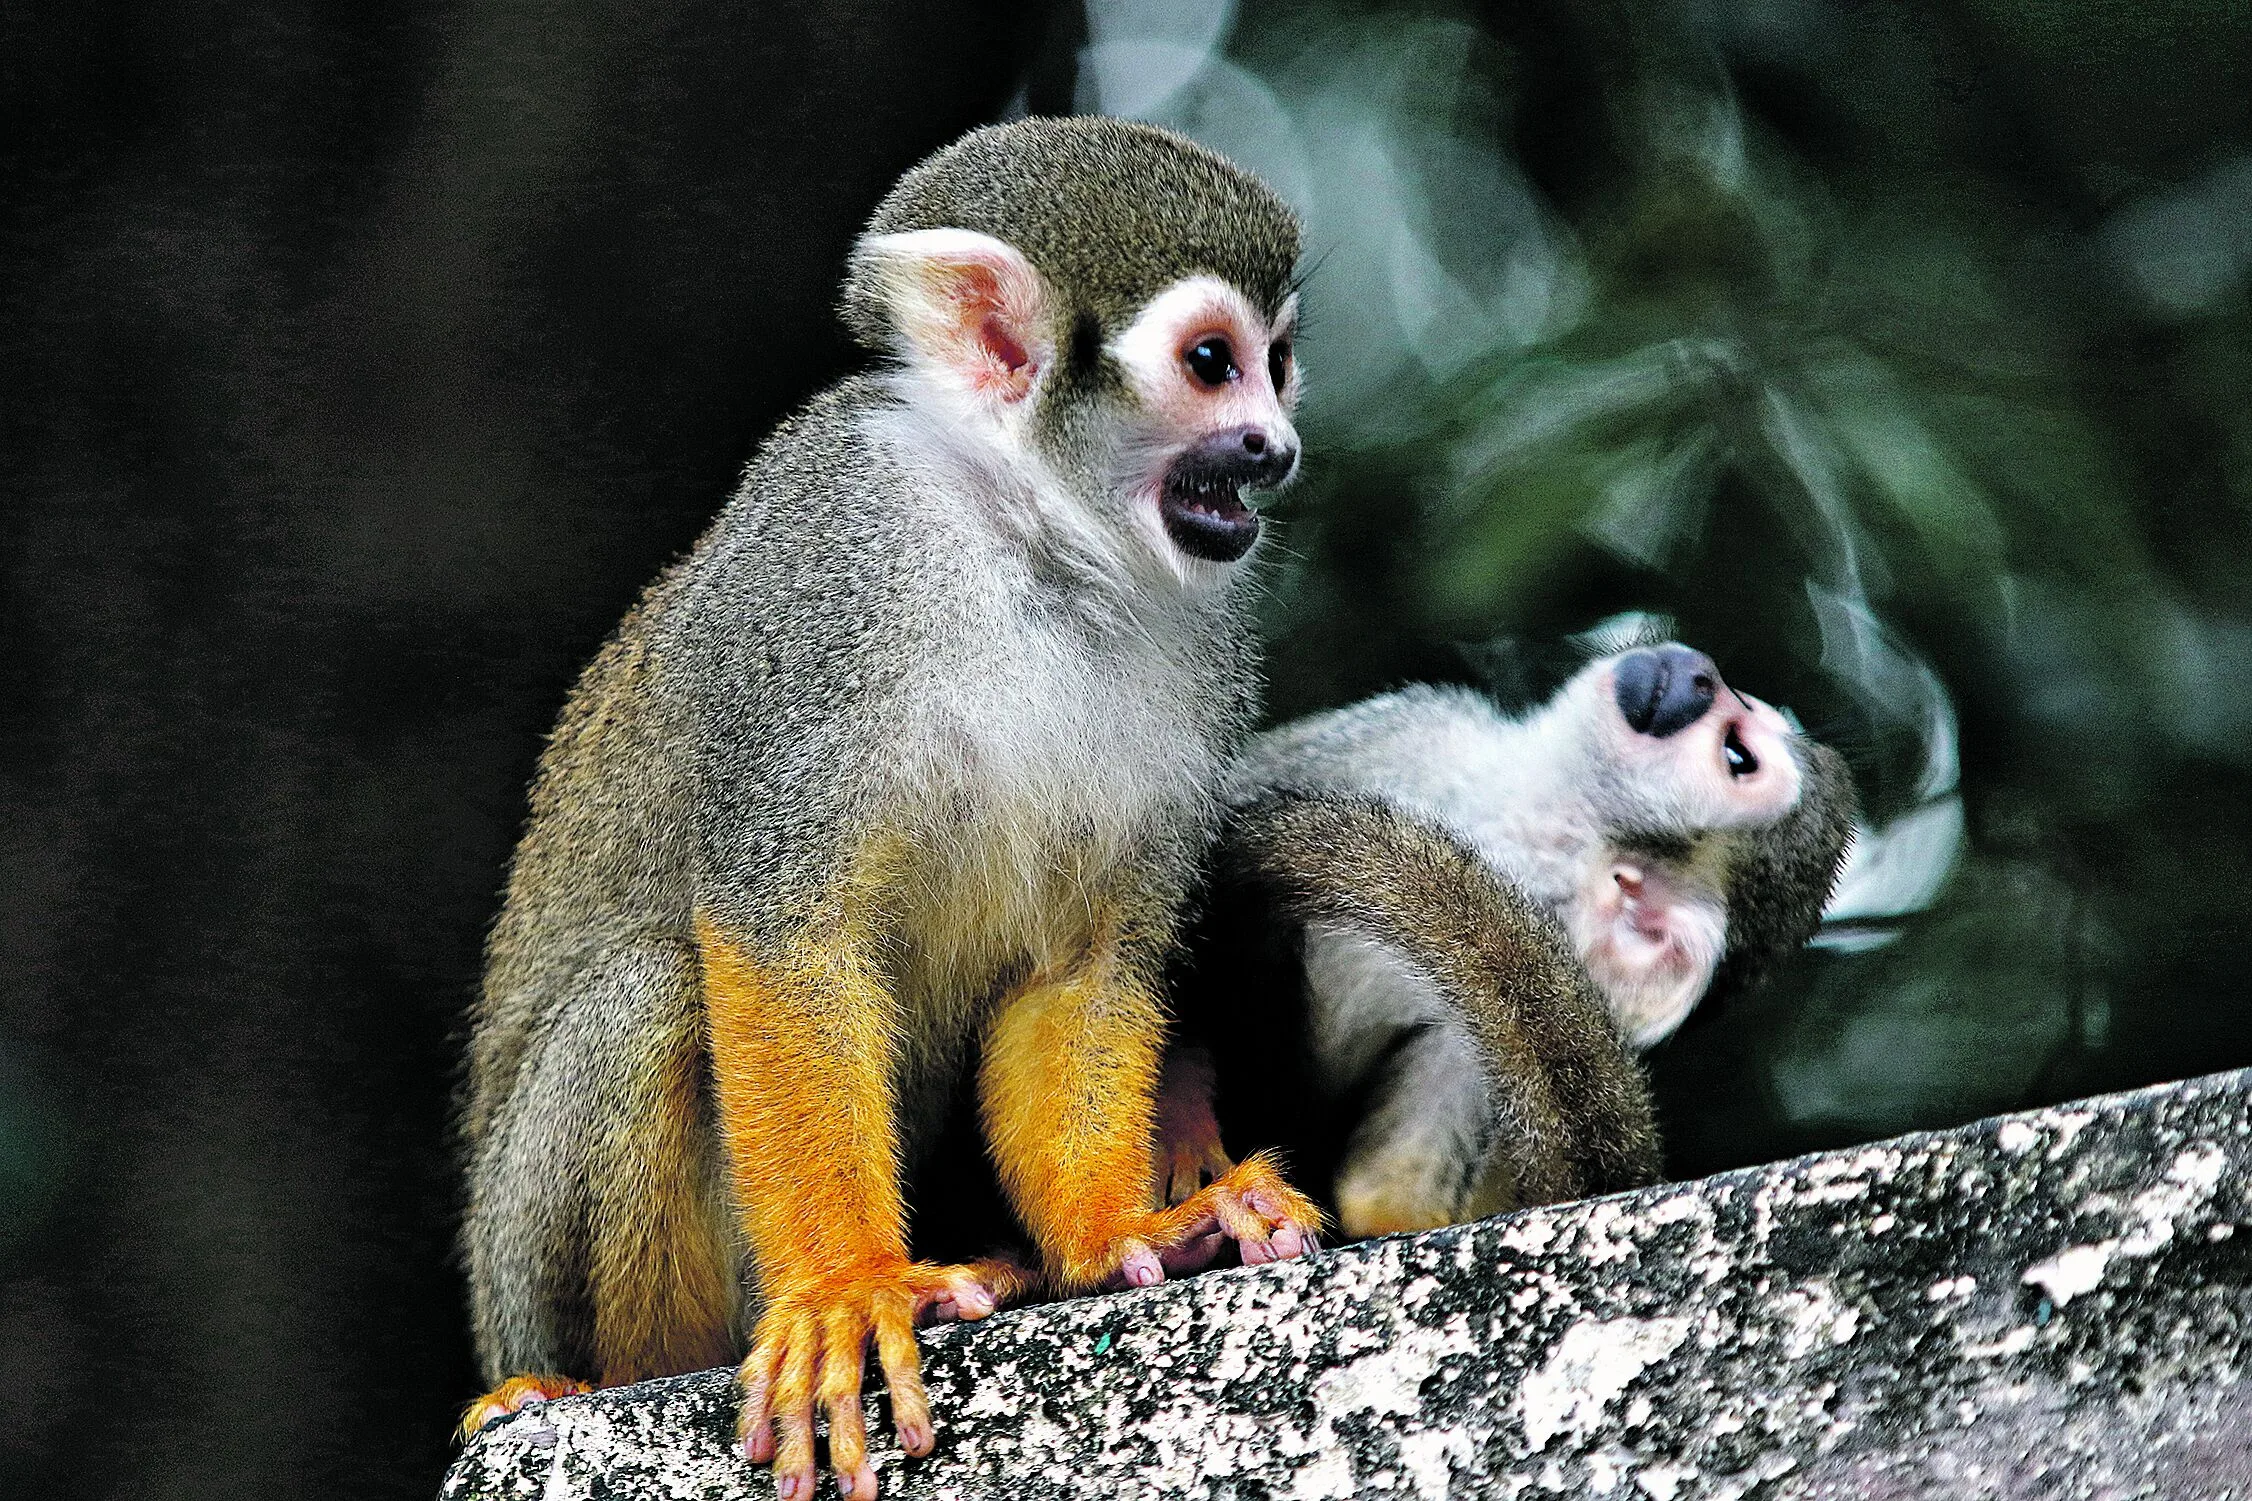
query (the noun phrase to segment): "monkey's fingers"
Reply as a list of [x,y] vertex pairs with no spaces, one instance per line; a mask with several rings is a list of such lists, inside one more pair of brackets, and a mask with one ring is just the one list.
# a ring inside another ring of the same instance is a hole
[[1282,1179],[1271,1160],[1262,1154],[1246,1160],[1182,1204],[1160,1215],[1162,1242],[1183,1250],[1216,1230],[1237,1245],[1243,1263],[1253,1265],[1295,1258],[1313,1247],[1322,1222],[1319,1209]]
[[894,1426],[902,1449],[911,1456],[924,1457],[932,1451],[936,1439],[920,1374],[919,1353],[913,1331],[912,1308],[881,1301],[875,1311],[873,1331],[879,1362],[890,1397]]
[[[832,1307],[824,1321],[819,1377],[819,1401],[828,1419],[830,1461],[841,1501],[874,1501],[877,1480],[867,1460],[865,1427],[861,1404],[861,1387],[869,1324],[859,1310],[846,1306]],[[905,1294],[893,1294],[890,1300],[904,1303]],[[876,1295],[880,1307],[886,1295]]]
[[772,1395],[784,1348],[773,1339],[763,1337],[754,1341],[754,1348],[738,1370],[739,1401],[738,1438],[746,1458],[755,1463],[767,1463],[773,1459]]
[[[813,1413],[821,1342],[819,1320],[804,1310],[774,1308],[761,1320],[751,1362],[757,1362],[763,1347],[778,1346],[772,1376],[759,1395],[764,1409],[771,1417],[773,1470],[780,1501],[810,1501],[815,1474]],[[756,1447],[768,1424],[762,1421],[753,1426],[747,1400],[743,1440],[746,1458],[761,1459]]]
[[1008,1257],[993,1257],[962,1265],[918,1268],[910,1283],[914,1290],[914,1322],[919,1325],[979,1319],[1032,1293],[1039,1285],[1038,1276]]
[[1216,1135],[1199,1139],[1169,1139],[1160,1143],[1159,1179],[1167,1206],[1184,1202],[1208,1184],[1223,1177],[1234,1166]]
[[526,1374],[509,1378],[491,1392],[471,1403],[464,1412],[456,1436],[464,1442],[489,1422],[527,1407],[560,1397],[585,1393],[592,1389],[588,1385],[567,1377],[542,1374]]
[[1167,1206],[1181,1204],[1207,1184],[1225,1175],[1234,1165],[1225,1150],[1214,1107],[1214,1072],[1209,1052],[1199,1047],[1181,1047],[1168,1053],[1161,1078],[1153,1145],[1156,1183]]

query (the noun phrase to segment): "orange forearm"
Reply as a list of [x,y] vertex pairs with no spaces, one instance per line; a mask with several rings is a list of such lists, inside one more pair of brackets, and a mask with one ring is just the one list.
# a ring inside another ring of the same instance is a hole
[[1005,1189],[1051,1269],[1067,1286],[1085,1287],[1115,1270],[1106,1260],[1123,1228],[1152,1206],[1152,1135],[1163,1023],[1154,988],[1142,977],[1098,953],[1082,966],[1060,976],[1037,977],[1004,999],[986,1039],[980,1084],[986,1131]]
[[900,1264],[906,1249],[890,1088],[892,1056],[891,999],[863,962],[849,929],[832,942],[771,958],[754,955],[701,918],[697,928],[719,1109],[733,1194],[766,1293],[846,1268]]

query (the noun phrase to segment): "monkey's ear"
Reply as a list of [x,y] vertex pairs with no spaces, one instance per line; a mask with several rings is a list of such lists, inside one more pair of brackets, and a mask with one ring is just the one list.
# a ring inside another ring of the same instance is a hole
[[1724,950],[1727,914],[1717,899],[1696,894],[1658,867],[1622,861],[1609,863],[1575,907],[1571,923],[1573,941],[1626,1043],[1637,1051],[1656,1045],[1676,1029],[1706,992]]
[[845,288],[844,317],[864,343],[899,354],[972,397],[1004,406],[1024,400],[1052,359],[1051,296],[1043,279],[1022,252],[994,237],[961,229],[929,229],[863,237],[855,249]]

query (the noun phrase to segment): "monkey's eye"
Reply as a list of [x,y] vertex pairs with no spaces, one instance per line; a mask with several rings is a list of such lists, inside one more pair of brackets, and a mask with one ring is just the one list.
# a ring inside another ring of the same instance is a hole
[[1273,388],[1279,393],[1286,387],[1290,375],[1292,352],[1291,341],[1287,338],[1279,338],[1271,343],[1268,352],[1268,371]]
[[1208,387],[1218,387],[1241,376],[1232,347],[1226,338],[1212,337],[1201,340],[1184,352],[1183,358],[1195,378]]

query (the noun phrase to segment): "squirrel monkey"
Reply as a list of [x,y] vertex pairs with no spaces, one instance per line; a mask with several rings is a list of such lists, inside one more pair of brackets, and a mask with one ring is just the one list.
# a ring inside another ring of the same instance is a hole
[[[1343,1231],[1356,1236],[1453,1223],[1496,1211],[1656,1182],[1660,1164],[1651,1100],[1631,1055],[1666,1038],[1710,989],[1746,987],[1813,933],[1849,842],[1857,805],[1842,757],[1800,734],[1772,707],[1728,687],[1707,655],[1674,643],[1616,652],[1584,668],[1544,706],[1515,718],[1471,691],[1417,686],[1260,735],[1236,762],[1208,907],[1182,987],[1191,1026],[1210,1032],[1235,1118],[1292,1144],[1309,1171],[1327,1174]],[[1169,1064],[1159,1170],[1178,1193],[1227,1164],[1210,1107],[1212,1063],[1190,1050]],[[1276,1035],[1304,1040],[1296,1070],[1273,1068]]]
[[842,316],[886,365],[828,389],[769,436],[709,533],[651,587],[581,680],[545,753],[490,952],[471,1050],[466,1241],[477,1340],[488,1379],[503,1383],[465,1423],[559,1392],[741,1360],[741,1442],[789,1501],[811,1497],[817,1406],[842,1494],[873,1496],[859,1397],[866,1349],[874,1344],[903,1448],[923,1455],[934,1443],[912,1328],[933,1318],[982,1317],[1030,1280],[1006,1262],[938,1266],[912,1259],[900,1184],[969,1072],[999,1183],[1058,1289],[1147,1284],[1206,1263],[1229,1240],[1248,1262],[1294,1257],[1308,1245],[1319,1214],[1257,1158],[1171,1208],[1155,1196],[1150,1153],[1164,1025],[1163,972],[1184,894],[1218,820],[1220,773],[1253,713],[1257,674],[1242,567],[1261,526],[1241,492],[1281,484],[1295,471],[1297,220],[1257,179],[1175,134],[1115,120],[1033,119],[974,132],[909,171],[882,202],[849,259]]

